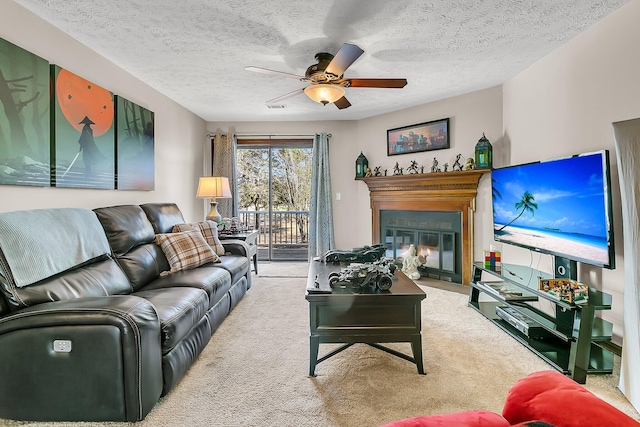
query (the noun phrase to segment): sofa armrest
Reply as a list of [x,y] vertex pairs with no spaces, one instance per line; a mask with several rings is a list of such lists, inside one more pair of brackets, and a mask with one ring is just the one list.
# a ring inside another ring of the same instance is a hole
[[559,372],[549,370],[534,373],[520,380],[512,386],[507,395],[502,414],[510,423],[515,424],[535,420],[543,421],[560,427],[580,427],[596,425],[601,426],[632,427],[638,427],[640,424],[613,406],[593,394],[584,387]]
[[245,241],[234,239],[227,239],[223,240],[220,240],[225,250],[225,253],[229,253],[233,255],[238,255],[243,256],[248,258],[251,256],[250,247]]
[[45,303],[27,308],[0,319],[0,417],[22,420],[76,421],[140,421],[153,407],[162,393],[162,378],[160,336],[160,325],[153,305],[144,299],[130,295],[83,298]]

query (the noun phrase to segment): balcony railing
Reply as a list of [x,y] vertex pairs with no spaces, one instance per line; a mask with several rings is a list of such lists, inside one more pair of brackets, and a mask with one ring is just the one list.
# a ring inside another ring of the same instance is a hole
[[[270,259],[277,259],[306,260],[308,251],[309,211],[272,211],[271,223],[269,219],[269,211],[252,211],[240,210],[239,215],[241,222],[258,231],[258,258],[263,260]],[[271,254],[268,253],[271,245]]]

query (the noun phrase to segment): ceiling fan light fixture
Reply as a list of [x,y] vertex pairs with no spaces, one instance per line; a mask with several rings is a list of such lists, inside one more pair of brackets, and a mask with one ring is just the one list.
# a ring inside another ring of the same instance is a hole
[[314,84],[316,85],[311,85],[304,88],[304,93],[311,99],[316,102],[321,103],[325,105],[329,103],[333,103],[341,98],[345,95],[345,90],[341,86],[330,84]]

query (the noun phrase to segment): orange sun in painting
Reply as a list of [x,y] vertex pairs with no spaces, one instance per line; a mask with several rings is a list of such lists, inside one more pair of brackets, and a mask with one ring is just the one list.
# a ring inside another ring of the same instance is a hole
[[56,88],[57,100],[62,112],[69,123],[77,130],[81,132],[84,125],[83,121],[86,116],[93,122],[92,128],[94,137],[102,135],[110,129],[114,118],[114,110],[112,97],[109,91],[82,78],[62,68],[58,74],[56,81]]

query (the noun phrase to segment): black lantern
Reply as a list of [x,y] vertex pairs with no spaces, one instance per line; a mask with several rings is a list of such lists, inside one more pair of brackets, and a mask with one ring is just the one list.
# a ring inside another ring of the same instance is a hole
[[356,178],[360,178],[365,177],[366,172],[368,168],[368,161],[366,157],[362,154],[362,151],[356,160],[355,165],[355,174]]
[[492,169],[492,147],[490,142],[483,132],[483,135],[478,141],[475,147],[475,169]]

